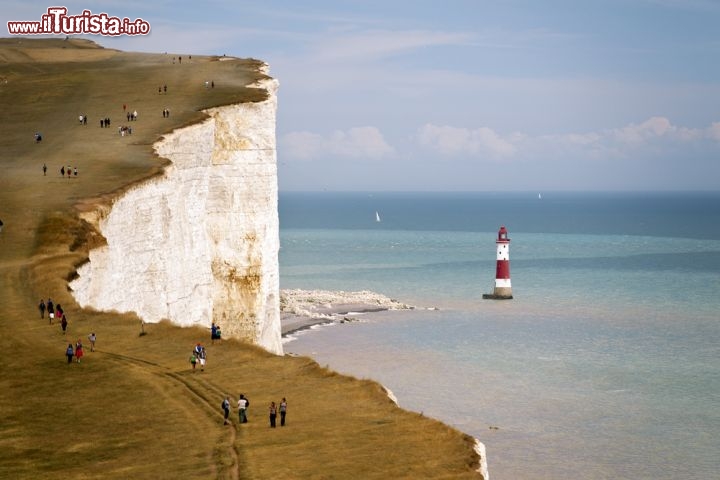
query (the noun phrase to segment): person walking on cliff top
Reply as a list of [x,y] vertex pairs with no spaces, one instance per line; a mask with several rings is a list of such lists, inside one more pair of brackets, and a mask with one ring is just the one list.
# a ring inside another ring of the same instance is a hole
[[272,428],[276,428],[276,424],[277,408],[275,403],[274,401],[270,403],[269,410],[269,415],[270,427]]
[[194,372],[196,368],[197,358],[194,350],[193,350],[189,359],[190,362],[192,367],[193,372]]
[[221,405],[221,407],[224,413],[224,425],[228,425],[230,423],[228,420],[229,415],[230,411],[230,405],[229,398],[230,397],[226,396]]
[[46,305],[43,300],[44,299],[41,299],[39,304],[38,307],[40,311],[41,319],[44,319],[45,309],[46,311]]
[[68,344],[68,346],[66,350],[67,363],[70,364],[72,363],[73,355],[74,357],[74,352],[72,344]]
[[64,313],[63,313],[61,317],[61,327],[64,335],[65,334],[66,334],[68,323],[67,319]]
[[93,352],[95,351],[96,334],[93,332],[88,336],[88,339],[90,343],[91,349],[90,351]]
[[203,345],[198,344],[199,348],[200,346],[197,356],[201,369],[200,367],[201,372],[205,370],[204,369],[206,361],[206,351]]
[[43,175],[46,176],[47,166],[44,162],[42,169],[43,169]]
[[62,318],[64,312],[60,304],[57,304],[55,307],[55,318],[63,319]]
[[80,338],[77,339],[75,350],[75,355],[77,363],[80,363],[80,361],[84,354],[83,347],[82,343]]
[[52,322],[55,316],[55,308],[53,303],[51,299],[49,297],[46,305],[48,313],[49,320],[49,324],[52,325]]
[[245,398],[244,394],[240,394],[239,399],[237,404],[238,406],[239,423],[247,423],[247,408],[249,405],[249,401]]
[[285,422],[287,409],[287,402],[285,397],[283,397],[282,400],[279,405],[280,417],[280,427],[285,426]]

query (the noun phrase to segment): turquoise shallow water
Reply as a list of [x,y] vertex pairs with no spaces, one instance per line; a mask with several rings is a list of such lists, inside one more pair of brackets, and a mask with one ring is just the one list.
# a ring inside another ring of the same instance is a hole
[[[720,431],[720,242],[720,195],[594,194],[544,194],[541,206],[536,195],[506,194],[286,194],[281,197],[281,288],[377,291],[419,306],[440,309],[367,315],[364,322],[339,325],[310,332],[285,345],[287,351],[313,355],[321,363],[354,375],[376,379],[395,392],[403,407],[427,413],[479,438],[487,445],[491,477],[496,479],[551,478],[716,478]],[[514,299],[505,303],[480,300],[493,286],[496,231],[501,223],[508,226]],[[375,223],[374,211],[380,211],[384,221]]]

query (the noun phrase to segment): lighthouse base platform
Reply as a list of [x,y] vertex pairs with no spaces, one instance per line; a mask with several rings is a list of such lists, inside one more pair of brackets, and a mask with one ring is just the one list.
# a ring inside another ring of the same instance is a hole
[[483,294],[482,297],[483,299],[500,300],[506,300],[513,299],[513,296],[511,295],[488,294],[487,294]]

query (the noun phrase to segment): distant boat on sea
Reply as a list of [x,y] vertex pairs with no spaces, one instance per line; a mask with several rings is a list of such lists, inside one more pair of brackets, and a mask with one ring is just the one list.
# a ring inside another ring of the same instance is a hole
[[542,198],[542,196],[539,192],[538,194],[538,199],[541,200]]
[[376,222],[381,222],[381,218],[378,212],[376,210],[375,214],[376,218]]

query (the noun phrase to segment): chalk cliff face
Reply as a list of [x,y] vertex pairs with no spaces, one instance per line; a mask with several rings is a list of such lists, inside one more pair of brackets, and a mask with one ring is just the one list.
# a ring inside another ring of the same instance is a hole
[[270,93],[267,101],[214,108],[206,111],[210,118],[201,123],[174,131],[154,146],[158,154],[172,161],[163,176],[134,187],[117,199],[107,216],[96,223],[107,240],[107,246],[91,251],[89,261],[77,270],[79,277],[70,284],[77,302],[83,307],[136,313],[147,323],[165,319],[182,326],[210,326],[212,321],[221,326],[223,337],[240,338],[255,343],[276,354],[282,354],[279,308],[277,181],[275,127],[277,81],[268,79],[260,85]]

